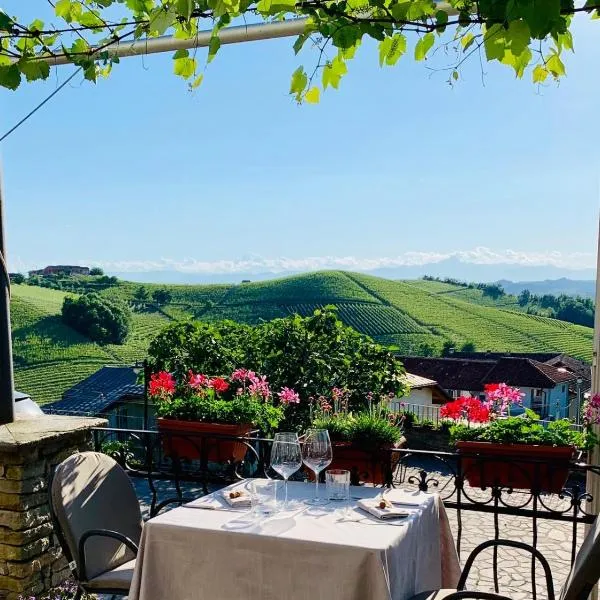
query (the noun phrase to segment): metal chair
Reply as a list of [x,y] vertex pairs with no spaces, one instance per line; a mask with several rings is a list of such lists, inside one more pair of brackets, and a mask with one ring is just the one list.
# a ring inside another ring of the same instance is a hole
[[95,452],[83,452],[69,457],[56,467],[49,487],[51,512],[57,537],[79,588],[75,600],[80,600],[83,593],[102,593],[117,596],[126,596],[130,588],[142,529],[142,518],[138,500],[132,484],[124,470],[110,456]]
[[[466,582],[473,564],[478,555],[487,548],[503,546],[524,550],[528,552],[541,563],[545,575],[548,600],[555,600],[554,585],[551,571],[548,562],[538,550],[527,544],[510,540],[497,539],[485,542],[476,547],[469,556],[459,579],[456,590],[442,590],[425,592],[415,596],[410,600],[458,600],[462,599],[477,600],[511,600],[509,597],[493,593],[472,591],[465,590]],[[559,600],[587,600],[594,586],[600,578],[600,519],[596,518],[595,522],[586,536],[561,592]]]

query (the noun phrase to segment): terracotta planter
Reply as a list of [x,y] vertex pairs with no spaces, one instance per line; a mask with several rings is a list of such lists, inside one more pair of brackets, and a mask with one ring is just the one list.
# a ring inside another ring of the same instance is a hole
[[244,443],[229,439],[222,439],[226,437],[243,437],[253,430],[252,424],[222,424],[159,418],[157,422],[158,430],[166,434],[162,440],[163,450],[166,455],[190,460],[204,459],[210,462],[241,462],[244,458],[248,448]]
[[488,442],[461,441],[456,444],[457,451],[464,455],[462,459],[462,471],[466,480],[472,487],[487,487],[496,486],[556,493],[560,493],[568,477],[570,460],[574,457],[575,448],[571,447],[559,447],[521,444],[496,444]]
[[[349,470],[351,474],[351,485],[358,485],[362,482],[377,484],[386,484],[387,474],[393,472],[398,463],[400,458],[399,454],[390,452],[392,446],[382,447],[374,451],[366,450],[354,446],[349,442],[332,442],[333,450],[333,460],[327,469],[342,469]],[[314,480],[314,473],[308,470],[310,480]],[[403,444],[399,442],[393,448],[400,448]]]

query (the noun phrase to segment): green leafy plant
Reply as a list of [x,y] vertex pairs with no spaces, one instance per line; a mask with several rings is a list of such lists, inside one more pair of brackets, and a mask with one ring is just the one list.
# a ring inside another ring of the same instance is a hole
[[567,419],[563,419],[551,422],[546,425],[540,423],[539,416],[528,409],[524,415],[515,417],[499,418],[483,426],[470,426],[466,424],[455,424],[450,429],[450,443],[455,444],[459,441],[475,441],[490,442],[498,444],[522,444],[552,446],[572,446],[580,448],[587,448],[588,442],[585,433],[573,430],[571,422]]
[[155,401],[157,417],[181,420],[228,424],[251,424],[257,426],[264,434],[268,434],[277,428],[283,417],[285,404],[300,401],[293,390],[283,390],[277,394],[279,405],[275,406],[273,402],[273,396],[266,378],[245,369],[237,369],[229,378],[215,377],[208,377],[202,374],[196,374],[190,371],[184,380],[177,382],[171,373],[163,371],[152,376],[149,387],[149,395]]
[[[221,47],[220,31],[233,22],[243,21],[249,16],[261,23],[297,18],[307,18],[293,46],[297,54],[307,45],[315,49],[312,67],[299,66],[292,74],[289,92],[299,102],[318,103],[321,89],[338,88],[363,40],[375,40],[380,67],[394,66],[407,53],[417,61],[437,61],[448,74],[448,83],[459,81],[462,64],[476,56],[510,67],[519,79],[527,72],[537,85],[565,75],[564,53],[573,50],[572,21],[576,13],[585,12],[592,18],[598,18],[600,4],[595,0],[576,6],[573,0],[452,0],[439,4],[433,0],[373,0],[323,3],[317,0],[276,2],[263,0],[243,2],[211,3],[204,0],[58,0],[54,5],[55,19],[46,25],[39,17],[29,23],[0,10],[0,86],[16,90],[22,83],[50,77],[50,63],[35,59],[41,55],[53,59],[65,55],[82,68],[85,79],[92,81],[108,76],[119,59],[110,48],[121,40],[140,40],[170,34],[181,40],[190,40],[191,47],[204,20],[211,31],[206,63],[212,62]],[[204,74],[195,52],[181,48],[173,54],[173,72],[187,81],[191,90],[202,84]]]
[[385,404],[385,398],[375,403],[371,393],[366,399],[367,409],[355,413],[348,411],[347,392],[338,388],[334,388],[331,393],[331,399],[321,395],[313,405],[312,426],[321,429],[328,429],[332,441],[346,442],[365,450],[374,450],[397,443],[402,438],[402,429],[403,417],[390,413]]

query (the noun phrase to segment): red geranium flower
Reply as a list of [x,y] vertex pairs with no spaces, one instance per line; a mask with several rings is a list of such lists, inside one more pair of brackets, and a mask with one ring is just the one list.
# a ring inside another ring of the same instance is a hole
[[224,379],[219,377],[216,377],[209,381],[209,387],[212,387],[217,393],[221,393],[227,391],[230,385]]
[[455,420],[464,419],[468,421],[481,423],[489,421],[490,415],[490,411],[488,407],[477,398],[469,397],[461,397],[456,400],[448,403],[441,407],[440,414],[443,418],[449,418]]
[[150,396],[161,396],[170,395],[174,393],[176,386],[174,377],[169,373],[165,371],[160,372],[152,375],[149,385],[149,392]]

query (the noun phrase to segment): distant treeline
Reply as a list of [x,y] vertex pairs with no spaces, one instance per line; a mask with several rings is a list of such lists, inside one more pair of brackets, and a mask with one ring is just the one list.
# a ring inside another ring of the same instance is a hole
[[[553,318],[588,327],[594,327],[595,308],[594,300],[580,296],[572,296],[564,294],[558,295],[549,294],[535,295],[525,288],[516,299],[519,305],[529,314]],[[469,289],[477,289],[482,291],[484,297],[489,297],[495,301],[507,295],[502,285],[496,283],[476,283],[463,281],[449,277],[445,278],[434,277],[425,275],[422,280],[431,281],[436,281]]]

